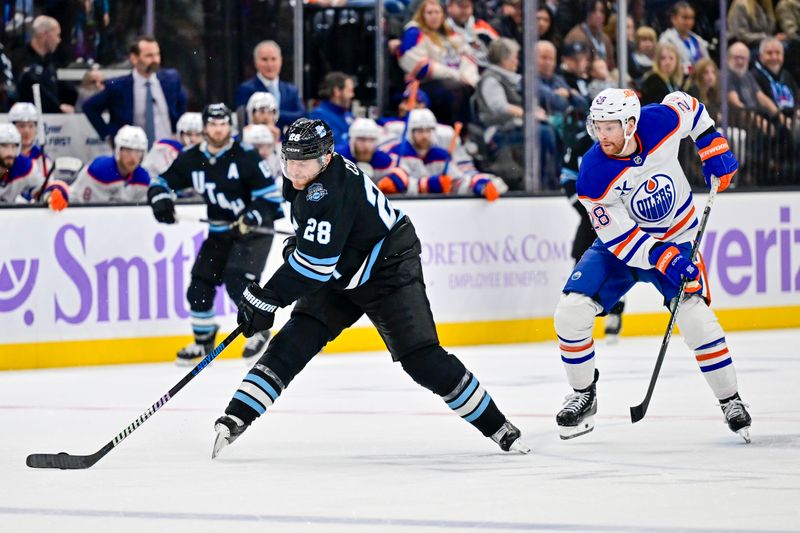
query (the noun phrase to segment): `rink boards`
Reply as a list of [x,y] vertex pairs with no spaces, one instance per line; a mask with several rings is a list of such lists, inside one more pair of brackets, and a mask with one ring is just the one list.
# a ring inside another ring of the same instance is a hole
[[[71,208],[59,214],[40,209],[3,209],[4,230],[0,236],[2,255],[0,279],[0,370],[169,360],[189,339],[188,309],[184,298],[192,262],[206,231],[202,224],[185,222],[173,226],[157,225],[148,207]],[[397,201],[395,205],[412,218],[422,241],[422,256],[428,292],[443,345],[528,342],[554,339],[551,316],[573,264],[570,251],[578,216],[563,197],[543,198],[507,198],[491,204],[479,199]],[[726,193],[717,198],[702,247],[711,285],[713,305],[727,330],[800,327],[800,192]],[[638,286],[628,296],[623,335],[661,334],[668,320],[657,293],[649,286]],[[381,339],[364,319],[325,349],[330,353],[383,349]],[[235,306],[220,289],[215,308],[225,331],[234,328]],[[281,264],[281,239],[275,241],[263,280]],[[179,214],[203,216],[203,206],[179,206]],[[234,344],[222,356],[239,356],[240,345]],[[279,311],[277,326],[288,318],[289,309]],[[695,197],[698,214],[702,212],[705,196]],[[276,227],[291,230],[287,221],[281,220]]]

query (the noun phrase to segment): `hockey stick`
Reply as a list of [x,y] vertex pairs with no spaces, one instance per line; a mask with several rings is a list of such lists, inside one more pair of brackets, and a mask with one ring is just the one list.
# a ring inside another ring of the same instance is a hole
[[94,454],[82,456],[78,455],[73,455],[63,452],[56,454],[32,454],[27,457],[26,464],[32,468],[56,468],[64,470],[90,468],[107,454],[156,412],[173,397],[190,381],[215,359],[241,332],[241,326],[237,326],[225,339],[185,376],[162,397],[114,438]]
[[53,170],[52,168],[50,172],[47,171],[47,159],[45,151],[46,140],[41,98],[40,84],[32,84],[32,89],[34,102],[37,112],[37,140],[40,144],[42,155],[42,168],[44,176],[44,181],[36,197],[36,201],[40,200],[46,188]]
[[448,169],[453,156],[454,151],[457,144],[458,139],[460,136],[463,125],[460,121],[455,122],[453,127],[454,131],[453,136],[450,143],[448,151],[448,158],[443,169],[442,174],[447,174]]
[[[209,219],[201,217],[193,217],[184,215],[176,216],[177,220],[192,222],[206,223],[210,225],[231,229],[237,225],[238,223],[221,220]],[[257,234],[272,235],[278,235],[295,236],[294,232],[263,227],[252,227],[249,231]]]
[[405,119],[405,123],[399,149],[394,165],[398,167],[403,156],[403,152],[407,143],[408,125],[411,111],[416,108],[417,95],[419,87],[419,80],[415,80],[409,84],[408,110]]
[[[647,392],[643,401],[638,405],[630,407],[631,423],[636,423],[644,417],[647,411],[662,364],[672,335],[674,325],[678,314],[680,303],[684,293],[688,280],[684,279],[679,288],[677,296],[671,304],[671,314],[651,378]],[[719,187],[720,181],[718,177],[712,177],[712,186],[704,210],[699,229],[696,236],[692,249],[691,256],[693,262],[696,258],[699,248],[714,201]]]

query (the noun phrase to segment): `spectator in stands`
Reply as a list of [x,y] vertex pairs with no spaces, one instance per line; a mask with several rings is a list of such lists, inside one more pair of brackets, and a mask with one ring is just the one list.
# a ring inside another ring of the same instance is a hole
[[491,25],[495,28],[500,36],[514,39],[521,47],[523,44],[523,9],[522,0],[502,0],[501,10],[498,16],[491,21]]
[[377,148],[377,143],[383,135],[382,129],[374,120],[366,118],[357,118],[349,128],[349,140],[346,144],[338,145],[334,150],[344,157],[356,163],[361,170],[377,183],[386,175],[393,163],[391,156],[387,153]]
[[277,125],[280,114],[276,100],[272,94],[267,92],[256,92],[248,99],[246,107],[247,123],[263,125],[269,128],[273,136],[275,143],[280,143],[281,137],[281,131]]
[[680,0],[673,5],[670,14],[670,19],[672,27],[664,31],[659,38],[659,43],[670,43],[678,50],[684,70],[684,74],[690,74],[693,66],[700,60],[709,58],[708,43],[701,37],[692,31],[695,21],[695,10],[686,0]]
[[537,72],[539,81],[540,97],[540,104],[549,115],[563,112],[572,107],[581,112],[588,109],[589,102],[576,90],[571,88],[563,77],[556,73],[556,48],[548,41],[538,41],[535,46],[535,51],[537,55]]
[[468,101],[479,78],[477,66],[470,56],[468,48],[461,36],[453,32],[444,17],[444,10],[437,0],[422,0],[411,22],[406,25],[399,52],[399,64],[405,73],[408,81],[418,79],[431,101],[431,109],[444,123],[451,124],[458,120],[466,123],[469,119]]
[[9,121],[14,124],[20,134],[21,142],[21,146],[20,153],[30,159],[34,166],[35,171],[43,176],[47,176],[49,171],[53,170],[53,162],[51,158],[45,156],[41,148],[37,143],[38,131],[38,114],[34,105],[27,102],[18,102],[11,107],[8,116]]
[[780,0],[775,8],[775,15],[778,28],[785,33],[786,40],[789,41],[800,39],[800,0]]
[[654,29],[648,26],[642,26],[635,31],[635,51],[631,58],[629,65],[629,73],[636,86],[640,86],[645,75],[652,69],[657,40],[657,35]]
[[9,109],[10,105],[17,97],[17,91],[15,78],[12,61],[6,53],[4,44],[0,43],[0,111],[5,111]]
[[771,116],[776,116],[778,112],[782,123],[786,124],[785,119],[794,119],[798,109],[798,87],[796,82],[789,72],[783,68],[784,58],[784,50],[782,42],[777,38],[767,38],[760,43],[758,59],[751,70],[753,77],[763,93],[769,98],[766,103],[767,113]]
[[105,76],[96,63],[86,71],[78,88],[78,96],[75,108],[76,112],[83,112],[83,104],[90,98],[105,88]]
[[27,45],[12,56],[12,64],[16,73],[18,100],[24,102],[33,102],[33,84],[39,84],[41,93],[42,109],[44,113],[73,113],[76,95],[64,85],[57,82],[56,67],[52,59],[52,55],[61,41],[61,28],[59,22],[51,17],[42,15],[35,18],[32,25],[32,33],[31,38]]
[[520,47],[514,40],[507,38],[500,38],[489,47],[489,66],[482,75],[474,98],[477,118],[481,131],[477,132],[480,137],[479,141],[487,144],[489,165],[487,170],[503,177],[512,189],[522,189],[524,174],[524,113],[521,75],[517,73]]
[[489,44],[500,36],[485,20],[474,17],[473,0],[447,0],[448,23],[451,29],[460,35],[466,44],[468,53],[479,67],[484,68],[488,65],[487,52]]
[[68,206],[68,188],[66,184],[57,180],[48,181],[45,191],[41,192],[45,182],[45,178],[35,167],[30,159],[20,153],[21,141],[20,135],[16,127],[12,124],[2,123],[0,127],[0,204],[36,203],[41,202],[46,203],[51,210],[59,211]]
[[571,89],[576,91],[585,98],[588,98],[588,93],[589,77],[588,73],[590,61],[590,51],[581,41],[574,41],[563,48],[561,56],[562,60],[558,72],[564,79]]
[[348,142],[348,130],[354,119],[350,108],[354,97],[355,83],[352,77],[341,72],[330,72],[323,78],[318,92],[321,99],[321,103],[308,114],[308,118],[324,120],[332,130],[334,138],[334,145]]
[[[761,90],[749,69],[750,51],[744,43],[737,42],[730,45],[728,49],[729,91],[727,97],[732,112],[737,110],[754,112],[760,110],[762,106],[767,106],[772,102]],[[777,108],[773,106],[773,114],[777,114]]]
[[684,81],[682,65],[678,51],[671,43],[661,43],[656,48],[652,72],[644,78],[641,88],[641,104],[660,103],[665,96],[675,91],[682,90]]
[[[728,27],[728,39],[743,41],[751,50],[756,48],[761,40],[773,36],[776,24],[772,0],[733,0],[730,6],[727,19]],[[784,33],[779,33],[774,36],[783,41],[785,37]]]
[[704,58],[696,62],[691,76],[689,80],[688,94],[692,95],[704,104],[711,118],[717,123],[721,123],[721,105],[719,75],[718,69],[714,61],[708,58]]
[[238,88],[235,95],[234,110],[245,106],[253,93],[266,91],[274,96],[278,104],[279,114],[278,127],[282,128],[289,125],[299,118],[305,115],[306,109],[296,85],[279,79],[282,66],[282,55],[280,47],[275,41],[265,40],[256,45],[253,52],[254,65],[257,72],[254,77],[242,83]]
[[71,186],[70,192],[73,203],[146,203],[150,177],[147,171],[140,166],[148,147],[148,139],[143,129],[137,126],[124,125],[117,131],[114,141],[114,155],[98,157],[82,169]]
[[588,0],[585,5],[586,15],[584,21],[571,29],[564,39],[565,45],[578,41],[583,43],[591,52],[593,58],[600,58],[605,60],[612,71],[616,65],[614,45],[603,30],[606,18],[606,6],[602,0]]
[[588,94],[587,98],[591,102],[599,93],[608,88],[616,87],[615,77],[609,72],[607,64],[603,60],[598,58],[593,60],[590,68],[589,75],[590,81],[588,87]]
[[545,40],[553,43],[557,50],[562,49],[562,37],[557,28],[554,22],[553,12],[549,6],[545,5],[540,5],[537,11],[536,17],[537,25],[537,29],[539,40]]
[[[129,60],[133,67],[130,74],[109,80],[104,89],[86,101],[83,106],[84,113],[102,139],[112,140],[123,125],[135,125],[143,129],[147,137],[149,145],[162,138],[172,137],[178,119],[186,110],[186,98],[178,72],[173,69],[161,69],[161,58],[159,43],[152,36],[141,36],[135,40],[129,49]],[[109,112],[109,122],[106,122],[102,115],[105,110]]]

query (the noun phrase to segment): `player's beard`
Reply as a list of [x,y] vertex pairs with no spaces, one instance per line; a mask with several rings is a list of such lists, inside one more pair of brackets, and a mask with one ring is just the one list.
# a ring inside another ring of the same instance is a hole
[[211,149],[217,150],[221,149],[227,145],[231,137],[230,133],[226,134],[219,141],[208,134],[206,134],[206,139],[208,144]]
[[618,143],[601,143],[601,148],[606,155],[609,156],[616,157],[620,154],[623,149],[624,145],[624,140]]
[[3,172],[6,172],[10,170],[13,165],[15,158],[14,156],[8,156],[1,159],[0,158],[0,163],[2,167]]

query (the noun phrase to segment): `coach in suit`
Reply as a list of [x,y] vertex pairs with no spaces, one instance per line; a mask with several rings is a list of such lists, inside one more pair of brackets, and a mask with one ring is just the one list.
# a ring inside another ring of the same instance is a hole
[[251,95],[257,92],[269,92],[277,99],[279,110],[279,118],[277,124],[280,129],[289,125],[299,118],[305,115],[305,107],[295,85],[279,79],[282,63],[281,49],[275,41],[266,40],[257,44],[254,50],[254,65],[257,72],[255,77],[244,82],[238,87],[235,97],[234,108],[237,109],[246,105]]
[[[155,39],[149,36],[139,37],[130,48],[129,59],[133,67],[131,74],[109,80],[104,89],[83,103],[83,111],[102,139],[112,138],[123,125],[134,125],[144,128],[150,145],[157,140],[172,137],[178,119],[186,110],[186,97],[177,71],[170,69],[160,70],[161,57],[159,45]],[[103,111],[109,111],[110,120],[107,124],[102,116]]]

